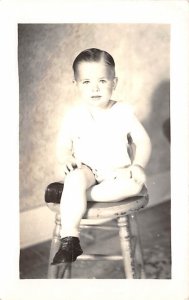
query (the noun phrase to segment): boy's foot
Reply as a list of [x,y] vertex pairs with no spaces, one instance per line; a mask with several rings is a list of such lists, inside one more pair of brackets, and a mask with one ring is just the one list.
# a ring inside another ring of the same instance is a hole
[[51,264],[51,265],[55,265],[61,263],[68,263],[73,262],[76,260],[77,256],[81,255],[83,252],[81,248],[79,238],[77,237],[67,236],[69,237],[62,238],[60,247],[58,251],[55,255],[52,263]]

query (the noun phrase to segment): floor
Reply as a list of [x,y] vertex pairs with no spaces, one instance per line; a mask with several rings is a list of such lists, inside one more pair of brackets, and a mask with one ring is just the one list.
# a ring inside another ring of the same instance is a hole
[[[171,279],[171,237],[170,214],[170,208],[171,202],[170,200],[163,203],[140,212],[138,216],[138,221],[139,225],[145,265],[146,277],[148,279]],[[49,241],[24,249],[20,251],[20,279],[43,279],[47,278],[47,270],[50,245],[50,241]],[[124,278],[124,271],[121,261],[110,262],[106,261],[93,262],[89,261],[77,261],[72,264],[72,278],[93,279],[120,279]],[[85,253],[111,253],[120,253],[119,242],[117,234],[113,231],[98,232],[95,230],[85,229],[81,235],[81,244]]]

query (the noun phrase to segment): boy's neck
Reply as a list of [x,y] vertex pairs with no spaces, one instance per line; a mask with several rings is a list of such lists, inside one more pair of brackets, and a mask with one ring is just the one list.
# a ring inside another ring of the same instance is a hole
[[115,101],[110,100],[108,105],[107,105],[104,107],[98,107],[92,106],[88,106],[88,110],[91,117],[94,121],[100,121],[98,120],[102,121],[102,118],[104,121],[105,113],[109,111],[110,108],[111,110],[111,107],[117,102]]
[[91,105],[89,106],[88,107],[91,112],[98,112],[96,113],[100,112],[103,112],[107,110],[113,106],[113,105],[117,102],[113,100],[109,100],[109,102],[104,106],[100,107]]

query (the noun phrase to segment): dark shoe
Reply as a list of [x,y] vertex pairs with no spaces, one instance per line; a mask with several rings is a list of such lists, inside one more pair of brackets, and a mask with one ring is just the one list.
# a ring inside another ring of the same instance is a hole
[[68,237],[62,238],[60,247],[58,251],[55,255],[52,263],[51,264],[51,265],[55,265],[61,263],[68,263],[73,262],[76,260],[77,256],[81,255],[83,252],[81,248],[79,238],[70,236],[69,236]]

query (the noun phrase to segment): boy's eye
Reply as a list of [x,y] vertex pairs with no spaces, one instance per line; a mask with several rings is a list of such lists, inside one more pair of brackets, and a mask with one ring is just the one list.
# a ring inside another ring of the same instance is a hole
[[83,80],[83,84],[89,84],[91,82],[89,80],[85,80],[84,82]]
[[106,83],[106,80],[102,79],[101,78],[100,83],[104,83],[102,84]]

